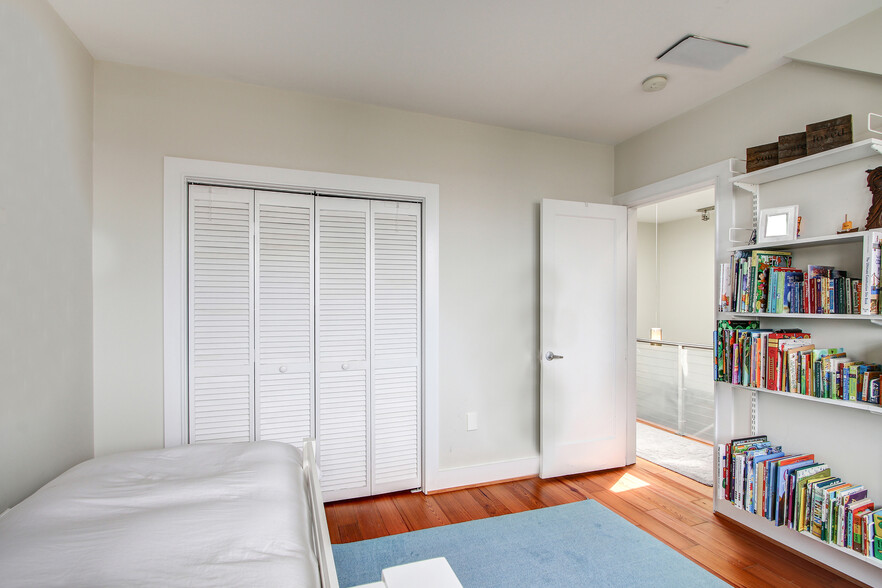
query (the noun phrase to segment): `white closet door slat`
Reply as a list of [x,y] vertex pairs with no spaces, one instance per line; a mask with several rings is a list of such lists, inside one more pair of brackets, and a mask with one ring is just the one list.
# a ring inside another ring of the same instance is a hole
[[373,469],[372,488],[374,493],[389,492],[413,488],[420,485],[420,464],[421,334],[421,228],[420,204],[374,201],[371,205],[372,281],[371,304],[371,331],[373,411]]
[[[368,333],[366,327],[368,296],[368,201],[351,199],[317,198],[318,227],[317,231],[318,247],[317,254],[319,271],[318,290],[319,311],[318,328],[318,345],[320,361],[325,362],[367,361]],[[326,336],[332,328],[335,332],[335,337]]]
[[314,197],[307,195],[259,191],[255,194],[256,204],[255,228],[257,246],[256,261],[255,299],[257,334],[256,342],[257,372],[256,395],[256,439],[287,442],[301,448],[303,439],[313,435],[313,414],[314,353],[313,348],[313,275],[312,250]]
[[253,410],[253,303],[251,290],[253,249],[253,191],[249,190],[191,185],[189,189],[189,237],[190,241],[188,271],[189,311],[189,377],[188,410],[190,442],[248,441],[252,438]]
[[368,470],[367,375],[364,370],[348,371],[322,372],[320,376],[319,400],[322,485],[326,499],[363,495],[368,487]]

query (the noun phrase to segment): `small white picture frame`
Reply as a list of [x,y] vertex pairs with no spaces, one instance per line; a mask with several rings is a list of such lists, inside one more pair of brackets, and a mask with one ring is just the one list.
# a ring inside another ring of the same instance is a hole
[[764,209],[760,211],[759,224],[757,234],[757,243],[763,243],[795,240],[796,236],[798,212],[798,205]]

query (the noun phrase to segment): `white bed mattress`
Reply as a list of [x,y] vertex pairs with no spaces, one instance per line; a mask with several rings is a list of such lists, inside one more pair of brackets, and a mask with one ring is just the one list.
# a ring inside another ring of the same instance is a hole
[[271,442],[195,445],[163,450],[127,453],[92,459],[73,468],[0,517],[0,586],[13,586],[279,586],[310,587],[319,585],[317,566],[313,550],[300,453],[289,445]]

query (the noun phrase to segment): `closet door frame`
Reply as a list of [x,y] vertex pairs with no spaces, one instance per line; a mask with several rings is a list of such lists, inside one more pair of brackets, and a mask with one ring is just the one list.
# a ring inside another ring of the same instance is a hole
[[163,438],[165,448],[187,443],[188,332],[187,255],[188,186],[191,182],[242,188],[306,193],[317,192],[323,195],[414,202],[422,204],[422,420],[422,492],[430,492],[439,488],[439,257],[439,186],[435,184],[200,160],[170,157],[164,157],[163,261],[163,399]]

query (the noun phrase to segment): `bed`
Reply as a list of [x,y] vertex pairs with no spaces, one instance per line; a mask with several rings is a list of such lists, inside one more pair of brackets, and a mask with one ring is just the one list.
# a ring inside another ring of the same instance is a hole
[[5,586],[281,586],[337,588],[337,582],[315,462],[314,442],[306,442],[302,453],[288,444],[263,441],[252,443],[190,445],[168,449],[126,453],[92,459],[70,469],[0,517],[0,584]]

